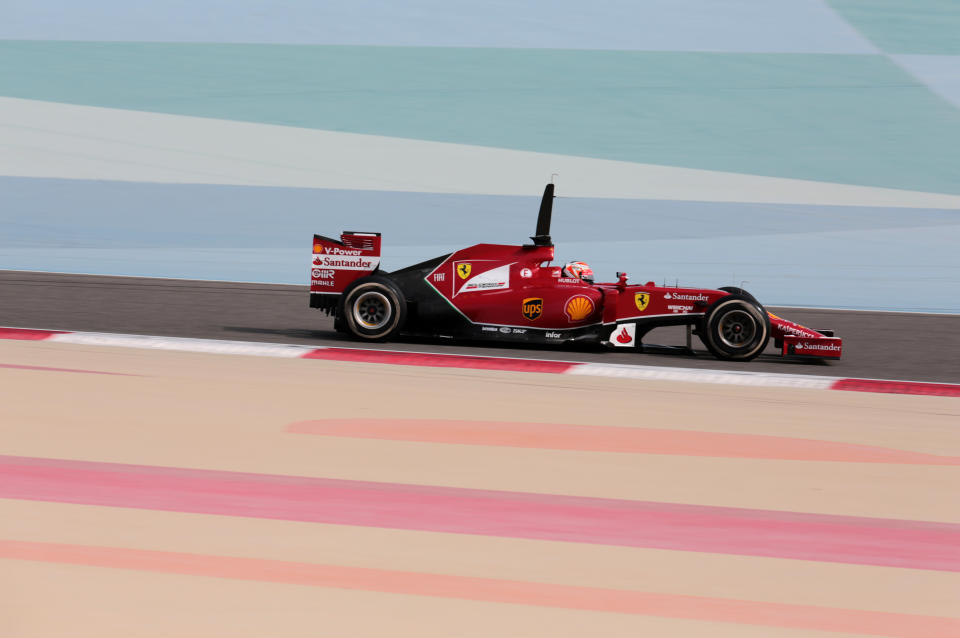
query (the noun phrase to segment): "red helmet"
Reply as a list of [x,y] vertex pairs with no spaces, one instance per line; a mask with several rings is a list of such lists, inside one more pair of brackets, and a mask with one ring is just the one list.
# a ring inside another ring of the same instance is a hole
[[569,262],[563,267],[562,271],[563,277],[576,278],[592,283],[594,282],[594,275],[593,271],[587,263],[579,261]]

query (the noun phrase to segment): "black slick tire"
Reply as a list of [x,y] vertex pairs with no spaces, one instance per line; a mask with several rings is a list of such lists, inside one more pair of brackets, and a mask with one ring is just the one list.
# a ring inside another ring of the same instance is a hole
[[759,306],[759,303],[754,296],[745,290],[741,288],[732,286],[724,286],[717,289],[733,294],[742,296],[758,304]]
[[708,308],[698,334],[705,347],[718,359],[734,361],[748,361],[754,359],[766,348],[771,332],[769,317],[763,307],[751,296],[739,294],[730,294],[719,299]]
[[359,340],[368,341],[384,341],[397,335],[403,327],[407,311],[405,298],[399,288],[388,278],[377,275],[371,275],[357,280],[348,286],[342,295],[337,320],[347,333]]

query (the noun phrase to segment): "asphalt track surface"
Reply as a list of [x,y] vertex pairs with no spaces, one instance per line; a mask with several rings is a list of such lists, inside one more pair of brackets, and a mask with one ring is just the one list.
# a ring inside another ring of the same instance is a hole
[[[783,308],[769,308],[776,313],[813,328],[831,328],[844,340],[844,359],[832,362],[791,360],[780,357],[771,344],[766,353],[750,363],[722,362],[709,355],[694,336],[695,354],[614,352],[592,347],[567,347],[549,348],[449,342],[445,340],[403,339],[385,344],[361,344],[333,331],[332,320],[308,305],[307,286],[198,281],[11,271],[0,271],[0,326],[302,344],[575,361],[853,377],[960,383],[960,315],[948,315]],[[675,345],[683,343],[683,331],[676,328],[664,328],[649,333],[646,342]]]

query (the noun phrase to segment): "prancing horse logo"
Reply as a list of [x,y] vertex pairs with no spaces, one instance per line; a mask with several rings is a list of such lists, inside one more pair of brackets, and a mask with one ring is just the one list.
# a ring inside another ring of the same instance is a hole
[[473,266],[469,263],[460,263],[456,268],[456,272],[461,279],[465,279],[469,277]]
[[643,312],[647,308],[650,298],[650,293],[639,292],[635,294],[635,303],[638,311]]

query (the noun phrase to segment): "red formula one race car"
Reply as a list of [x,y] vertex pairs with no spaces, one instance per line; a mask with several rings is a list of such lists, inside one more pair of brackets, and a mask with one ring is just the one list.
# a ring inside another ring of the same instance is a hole
[[549,265],[554,258],[554,246],[549,236],[554,187],[548,183],[542,199],[535,235],[529,245],[479,244],[389,273],[380,270],[381,235],[373,232],[343,232],[339,241],[315,234],[311,259],[310,305],[335,316],[335,328],[360,340],[381,341],[402,334],[544,344],[592,342],[615,348],[642,349],[642,337],[659,326],[686,325],[689,333],[696,334],[711,353],[720,359],[746,361],[760,355],[772,337],[783,355],[840,358],[843,342],[828,331],[810,329],[768,313],[752,295],[739,288],[702,289],[628,284],[625,272],[613,283],[595,283],[588,267],[578,262],[562,267]]

